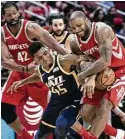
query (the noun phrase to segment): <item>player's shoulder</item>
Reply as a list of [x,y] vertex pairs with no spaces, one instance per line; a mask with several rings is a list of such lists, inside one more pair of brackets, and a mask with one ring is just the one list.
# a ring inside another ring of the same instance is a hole
[[37,26],[37,23],[33,22],[34,21],[29,21],[29,22],[27,26],[27,30],[35,26]]
[[70,39],[74,37],[75,37],[75,35],[71,33],[68,33],[68,38]]
[[112,31],[112,28],[110,26],[103,22],[97,22],[96,25],[96,31],[97,33],[101,31],[101,32],[108,31],[106,30]]
[[98,41],[98,38],[103,35],[103,38],[105,35],[105,38],[110,38],[111,36],[111,39],[114,35],[114,33],[111,27],[105,23],[101,22],[97,22],[96,24],[95,31],[95,36]]
[[67,32],[67,36],[66,41],[70,42],[72,38],[76,37],[75,36],[74,34],[68,33]]

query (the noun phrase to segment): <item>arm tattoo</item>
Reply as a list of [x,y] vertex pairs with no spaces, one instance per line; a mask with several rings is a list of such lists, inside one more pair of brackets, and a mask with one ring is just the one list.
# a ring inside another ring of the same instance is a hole
[[105,30],[105,27],[103,32],[103,30],[100,30],[99,34],[98,32],[98,41],[99,49],[100,57],[103,58],[104,58],[105,62],[111,62],[112,48],[112,42],[110,34],[110,31],[107,27]]
[[99,48],[100,58],[93,63],[90,67],[81,74],[82,77],[83,75],[83,79],[88,76],[90,75],[97,74],[97,73],[102,71],[103,70],[108,66],[111,64],[112,48],[112,41],[111,39],[109,30],[106,29],[105,31],[104,29],[102,30],[98,33],[98,44]]

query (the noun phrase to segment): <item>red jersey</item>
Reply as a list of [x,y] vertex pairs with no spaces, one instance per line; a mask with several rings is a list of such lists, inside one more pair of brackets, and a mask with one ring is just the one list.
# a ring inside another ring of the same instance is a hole
[[6,24],[2,27],[3,29],[3,31],[4,41],[7,46],[10,53],[13,57],[13,58],[17,64],[21,65],[25,65],[23,66],[27,65],[33,61],[33,60],[29,53],[28,49],[32,42],[33,41],[29,39],[26,32],[27,25],[32,21],[29,21],[22,19],[20,20],[21,22],[21,26],[19,31],[16,36],[13,35]]
[[[82,41],[79,37],[78,40],[80,44],[80,47],[81,51],[84,51],[82,52],[88,55],[90,55],[96,58],[97,60],[100,56],[98,49],[98,43],[95,37],[95,35],[96,25],[100,23],[92,23],[92,29],[90,35],[86,41]],[[115,68],[123,66],[125,66],[125,49],[117,37],[115,36],[113,40],[112,41],[112,54],[111,63],[110,67]]]

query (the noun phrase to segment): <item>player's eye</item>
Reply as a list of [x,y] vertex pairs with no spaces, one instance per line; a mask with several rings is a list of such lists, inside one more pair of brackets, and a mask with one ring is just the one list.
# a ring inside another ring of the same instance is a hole
[[56,24],[53,26],[57,27],[57,24]]
[[42,58],[42,56],[38,57],[38,60],[41,60]]
[[43,55],[47,55],[47,51],[45,51]]
[[75,30],[74,26],[73,28],[72,26],[72,30]]
[[58,25],[62,26],[62,23],[61,23]]
[[16,15],[18,13],[14,12],[13,11],[13,15]]
[[81,24],[78,24],[77,27],[81,27]]

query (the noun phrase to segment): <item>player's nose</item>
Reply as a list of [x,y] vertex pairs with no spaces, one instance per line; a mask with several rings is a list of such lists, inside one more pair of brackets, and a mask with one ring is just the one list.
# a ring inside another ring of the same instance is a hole
[[46,61],[48,59],[46,58],[48,57],[44,56],[42,57],[43,61]]
[[12,14],[11,17],[13,19],[15,19],[15,15]]
[[75,33],[77,33],[79,32],[79,28],[77,27],[75,27],[75,31],[74,29]]

